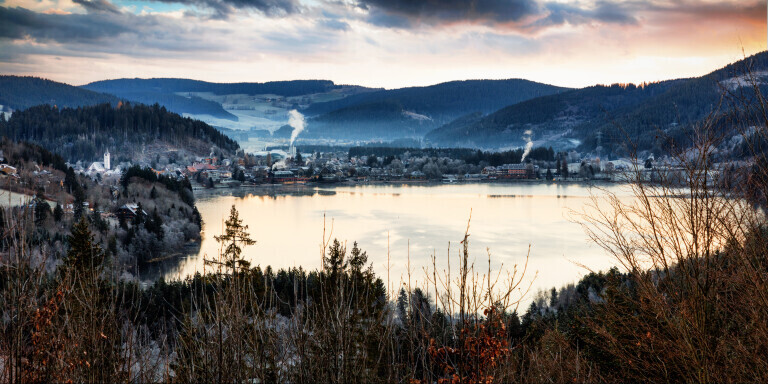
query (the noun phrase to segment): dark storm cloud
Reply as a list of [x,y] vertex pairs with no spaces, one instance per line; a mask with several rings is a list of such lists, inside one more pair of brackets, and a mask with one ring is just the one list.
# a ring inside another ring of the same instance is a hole
[[392,0],[362,0],[358,6],[369,11],[369,22],[382,26],[400,28],[423,23],[435,25],[439,24],[457,22],[502,23],[517,22],[529,16],[536,15],[542,11],[536,0]]
[[70,14],[66,15],[37,13],[20,7],[10,8],[0,7],[0,38],[13,39],[21,39],[29,37],[42,42],[54,41],[60,43],[97,41],[122,34],[131,30],[118,16],[111,13],[87,14]]
[[[219,52],[227,48],[227,44],[200,38],[210,30],[198,27],[196,22],[180,23],[176,20],[150,15],[138,15],[109,10],[91,10],[86,14],[51,14],[34,12],[20,7],[8,8],[0,6],[0,50],[4,51],[0,56],[0,62],[18,61],[29,55],[58,55],[63,56],[96,57],[106,54],[123,54],[135,57],[166,57],[172,52],[175,57],[198,56],[200,52]],[[35,44],[11,43],[27,39],[32,40]]]
[[119,10],[113,4],[108,1],[104,0],[71,0],[76,4],[78,4],[85,8],[89,12],[104,12],[119,13]]
[[221,18],[225,18],[239,10],[256,10],[268,16],[284,16],[300,12],[299,0],[153,0],[158,2],[179,4],[197,7],[214,11],[216,17]]
[[[424,25],[437,26],[459,23],[491,25],[526,32],[533,32],[565,24],[575,25],[590,24],[641,25],[641,15],[653,13],[660,18],[666,18],[670,16],[696,15],[706,19],[722,18],[751,20],[756,17],[764,18],[764,3],[754,0],[739,2],[722,1],[718,3],[700,0],[638,0],[622,1],[610,0],[588,1],[575,1],[566,3],[537,0],[362,0],[354,6],[367,11],[366,21],[375,25],[391,28],[408,29]],[[647,24],[655,21],[646,19]]]

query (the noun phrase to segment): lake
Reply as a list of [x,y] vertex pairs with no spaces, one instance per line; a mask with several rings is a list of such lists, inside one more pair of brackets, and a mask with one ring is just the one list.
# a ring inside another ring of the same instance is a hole
[[[533,292],[577,281],[588,272],[584,266],[594,270],[605,270],[616,263],[603,250],[591,243],[580,225],[569,220],[571,210],[581,210],[589,201],[590,193],[602,193],[585,184],[506,183],[477,184],[322,186],[272,186],[196,192],[197,205],[205,223],[203,238],[199,248],[186,257],[152,266],[140,276],[143,281],[150,281],[162,275],[167,279],[181,278],[204,270],[204,257],[213,258],[219,253],[219,245],[213,237],[222,233],[231,206],[235,205],[256,244],[244,249],[243,254],[253,265],[270,266],[274,269],[300,266],[309,270],[320,268],[323,232],[346,243],[350,249],[354,240],[366,252],[375,272],[393,287],[408,279],[408,260],[410,256],[412,283],[425,281],[423,268],[431,267],[431,255],[436,255],[439,271],[445,268],[449,242],[451,246],[451,262],[454,268],[458,265],[458,253],[471,211],[470,236],[470,258],[487,270],[488,260],[486,249],[491,252],[493,268],[510,268],[517,263],[522,267],[530,244],[529,279],[539,272],[533,284]],[[600,187],[621,195],[629,195],[626,186],[611,184]]]

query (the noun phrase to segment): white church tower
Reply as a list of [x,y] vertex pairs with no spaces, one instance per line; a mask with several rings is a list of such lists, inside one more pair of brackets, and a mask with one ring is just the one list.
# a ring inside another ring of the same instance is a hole
[[104,162],[103,160],[104,167],[106,170],[110,170],[111,166],[110,161],[110,154],[108,150],[104,153]]

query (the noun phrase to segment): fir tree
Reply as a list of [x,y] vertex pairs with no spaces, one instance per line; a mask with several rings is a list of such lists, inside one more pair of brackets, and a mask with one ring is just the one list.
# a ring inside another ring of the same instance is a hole
[[67,239],[69,245],[69,249],[66,256],[65,263],[76,271],[80,273],[90,272],[95,273],[99,271],[104,260],[104,254],[101,248],[95,241],[84,216],[73,227],[71,233]]
[[250,236],[247,225],[243,225],[243,220],[239,218],[239,214],[234,205],[233,205],[230,212],[230,217],[225,223],[226,226],[224,234],[220,236],[215,236],[216,241],[220,243],[224,246],[224,250],[220,257],[220,261],[214,261],[206,260],[206,262],[230,268],[234,274],[237,269],[246,269],[250,268],[250,263],[246,260],[242,259],[242,246],[248,246],[257,243]]
[[53,215],[54,219],[56,222],[60,222],[62,220],[64,212],[60,204],[57,203],[57,204],[53,211]]

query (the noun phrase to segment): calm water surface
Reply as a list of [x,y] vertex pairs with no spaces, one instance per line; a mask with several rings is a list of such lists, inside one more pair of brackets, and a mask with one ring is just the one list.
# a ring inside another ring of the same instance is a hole
[[[471,210],[470,237],[470,256],[487,271],[487,249],[491,252],[493,268],[510,268],[515,264],[523,265],[530,244],[529,277],[539,272],[532,289],[548,288],[576,281],[588,271],[583,266],[596,270],[606,269],[615,264],[613,260],[588,240],[581,226],[569,220],[571,210],[581,210],[589,201],[590,193],[601,194],[598,190],[585,185],[567,184],[515,183],[414,186],[404,185],[368,185],[325,187],[283,186],[196,193],[198,207],[205,223],[203,238],[199,251],[179,260],[154,266],[140,277],[147,282],[162,275],[167,279],[181,278],[204,269],[204,257],[216,257],[220,247],[213,237],[221,233],[231,206],[235,205],[257,244],[244,249],[243,255],[254,265],[271,266],[275,269],[299,266],[310,270],[320,267],[323,232],[351,246],[354,240],[367,252],[375,272],[386,281],[388,268],[392,287],[407,279],[409,254],[412,282],[424,281],[424,268],[431,267],[431,255],[436,255],[439,271],[445,267],[450,241],[452,266],[457,267],[459,249]],[[626,194],[626,186],[609,185],[601,187],[618,194]]]

